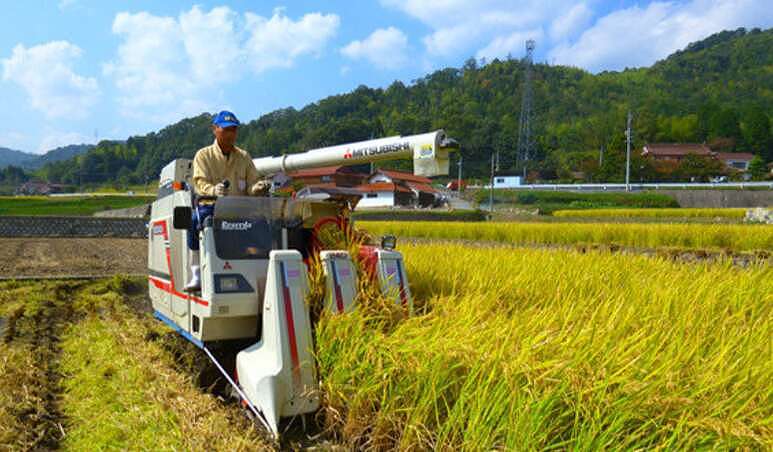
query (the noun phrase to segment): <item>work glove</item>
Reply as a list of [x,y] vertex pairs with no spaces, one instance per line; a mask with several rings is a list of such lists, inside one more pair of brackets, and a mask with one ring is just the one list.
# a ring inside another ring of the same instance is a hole
[[270,187],[270,182],[266,181],[257,181],[250,189],[251,194],[259,196],[267,194]]
[[222,182],[215,185],[214,192],[214,194],[219,197],[228,195],[228,189]]

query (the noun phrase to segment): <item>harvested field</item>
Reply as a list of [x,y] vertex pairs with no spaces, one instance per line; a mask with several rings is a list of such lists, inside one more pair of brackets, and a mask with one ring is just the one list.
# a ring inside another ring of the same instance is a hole
[[79,450],[117,449],[222,450],[256,450],[272,448],[235,403],[224,403],[194,383],[195,375],[185,372],[179,363],[197,352],[148,315],[144,280],[118,277],[98,282],[0,282],[0,316],[8,320],[0,345],[0,449]]
[[41,276],[52,277],[67,275],[104,275],[144,273],[147,266],[147,243],[146,239],[78,238],[33,239],[29,238],[3,238],[0,250],[0,278]]

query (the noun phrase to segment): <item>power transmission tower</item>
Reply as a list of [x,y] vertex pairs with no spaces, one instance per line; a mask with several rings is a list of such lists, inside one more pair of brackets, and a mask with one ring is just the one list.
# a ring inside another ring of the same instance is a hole
[[518,140],[517,149],[517,157],[519,162],[523,169],[523,181],[525,184],[526,178],[528,161],[533,157],[533,144],[531,123],[532,109],[532,88],[531,84],[533,53],[535,46],[535,40],[527,40],[525,45],[526,47],[526,54],[523,61],[525,66],[523,86],[522,87],[522,103],[520,115]]

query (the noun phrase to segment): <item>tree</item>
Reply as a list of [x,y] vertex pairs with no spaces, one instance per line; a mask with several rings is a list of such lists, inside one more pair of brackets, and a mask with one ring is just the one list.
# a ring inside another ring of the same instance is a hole
[[688,154],[680,162],[675,171],[675,176],[682,180],[698,182],[708,182],[710,178],[727,174],[723,163],[715,158],[702,156],[694,154]]
[[765,162],[761,156],[757,155],[752,160],[749,165],[748,170],[754,180],[763,180],[767,175],[768,171]]
[[768,160],[773,160],[773,155],[771,155],[771,148],[773,145],[771,142],[771,128],[770,119],[762,108],[758,106],[754,106],[749,108],[744,116],[743,129],[744,140],[749,147],[755,154],[759,155]]
[[726,108],[717,110],[711,117],[709,124],[710,128],[709,138],[731,138],[735,140],[740,140],[742,136],[740,128],[738,114],[733,108]]

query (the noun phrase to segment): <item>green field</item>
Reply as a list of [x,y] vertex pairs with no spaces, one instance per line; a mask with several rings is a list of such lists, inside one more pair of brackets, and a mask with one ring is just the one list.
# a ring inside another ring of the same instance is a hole
[[[651,192],[639,193],[591,193],[548,191],[535,191],[495,189],[493,193],[494,204],[507,205],[527,209],[539,208],[540,213],[548,214],[561,209],[587,209],[620,207],[637,208],[679,208],[678,204],[674,198],[666,195]],[[470,194],[478,204],[488,204],[490,195],[488,190],[481,189]]]
[[155,198],[140,196],[102,196],[68,197],[21,196],[13,197],[0,197],[0,216],[89,216],[100,211],[135,207],[152,202]]

